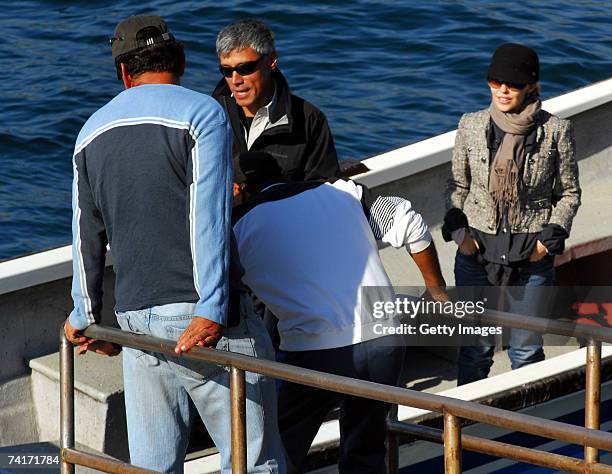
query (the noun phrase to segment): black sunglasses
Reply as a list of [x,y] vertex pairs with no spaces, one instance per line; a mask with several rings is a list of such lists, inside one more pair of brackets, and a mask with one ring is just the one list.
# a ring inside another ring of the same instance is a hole
[[501,88],[502,84],[504,84],[513,92],[517,92],[525,88],[528,84],[520,83],[516,83],[504,81],[492,78],[488,78],[488,83],[492,88],[497,89]]
[[223,76],[228,78],[232,76],[234,71],[238,73],[240,76],[244,76],[249,75],[253,73],[257,70],[259,64],[267,55],[263,55],[256,60],[242,63],[234,67],[229,67],[220,65],[219,70]]

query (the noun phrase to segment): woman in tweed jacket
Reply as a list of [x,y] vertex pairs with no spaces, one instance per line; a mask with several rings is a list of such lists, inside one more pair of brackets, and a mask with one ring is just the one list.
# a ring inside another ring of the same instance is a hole
[[[519,286],[520,290],[505,291],[506,311],[520,314],[544,316],[542,292],[536,287],[553,285],[553,255],[562,252],[580,202],[580,191],[573,133],[571,123],[548,113],[540,108],[539,89],[539,61],[536,52],[521,44],[504,44],[495,51],[487,75],[493,101],[488,109],[463,115],[459,124],[452,159],[452,174],[448,182],[446,196],[447,211],[443,228],[444,240],[454,240],[458,246],[455,264],[456,286]],[[490,339],[479,338],[460,349],[458,385],[487,377],[492,363],[494,344]],[[544,359],[541,334],[515,329],[511,331],[508,351],[513,369]]]

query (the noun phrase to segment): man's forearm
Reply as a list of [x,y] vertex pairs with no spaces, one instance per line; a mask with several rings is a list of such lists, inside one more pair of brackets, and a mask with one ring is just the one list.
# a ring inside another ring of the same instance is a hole
[[437,254],[433,240],[430,245],[425,249],[419,252],[410,254],[418,267],[422,275],[427,288],[444,288],[446,284],[442,274]]

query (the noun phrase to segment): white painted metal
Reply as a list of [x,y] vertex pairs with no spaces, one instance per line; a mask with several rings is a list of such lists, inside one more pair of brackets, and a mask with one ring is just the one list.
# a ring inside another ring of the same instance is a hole
[[50,281],[67,277],[72,275],[72,259],[70,246],[63,247],[10,260],[0,263],[0,294],[8,293],[14,291]]
[[[71,246],[62,247],[10,260],[0,263],[0,295],[26,288],[72,276],[72,259]],[[109,251],[106,258],[106,266],[112,265],[112,259]]]

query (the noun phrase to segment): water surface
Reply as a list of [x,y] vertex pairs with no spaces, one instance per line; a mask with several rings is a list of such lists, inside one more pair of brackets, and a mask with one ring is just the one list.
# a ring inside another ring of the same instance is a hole
[[540,53],[544,99],[609,77],[612,70],[612,40],[610,35],[612,2],[572,1],[461,1],[410,2],[406,1],[374,1],[328,2],[309,0],[299,2],[217,1],[202,2],[157,0],[137,2],[118,1],[111,8],[106,1],[8,1],[0,11],[0,63],[2,67],[2,115],[0,126],[0,260],[70,243],[71,154],[78,131],[89,115],[122,90],[116,79],[108,41],[117,22],[130,14],[147,13],[163,15],[178,38],[185,44],[188,63],[183,85],[209,94],[219,78],[213,44],[218,30],[228,23],[250,15],[265,19],[275,31],[281,67],[295,93],[311,101],[327,114],[341,159],[367,157],[455,128],[461,114],[488,105],[488,88],[483,80],[489,57],[496,46],[509,40],[533,46]]

